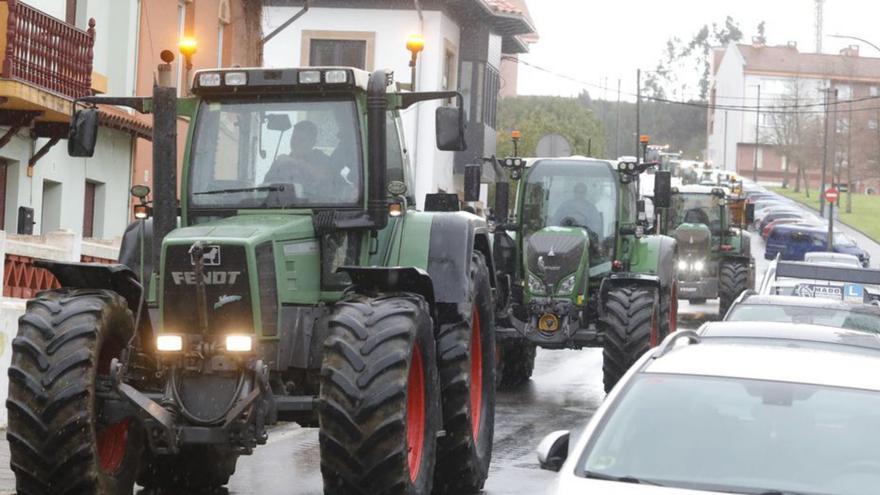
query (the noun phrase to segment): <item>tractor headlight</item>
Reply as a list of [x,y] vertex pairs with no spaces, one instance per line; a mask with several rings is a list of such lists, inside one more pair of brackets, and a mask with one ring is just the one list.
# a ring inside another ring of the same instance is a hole
[[705,266],[704,262],[701,260],[694,262],[693,269],[698,272],[703,270]]
[[203,87],[216,87],[220,86],[221,82],[221,77],[219,73],[212,72],[208,73],[201,73],[199,76],[199,85]]
[[567,277],[560,282],[557,290],[557,294],[562,295],[570,295],[573,291],[575,285],[576,277],[576,273]]
[[243,72],[230,72],[225,74],[224,78],[226,86],[242,86],[247,84],[247,73]]
[[532,294],[539,295],[545,295],[545,287],[542,280],[535,276],[536,275],[529,274],[528,278],[528,282],[529,290]]
[[678,262],[678,268],[680,271],[684,271],[687,270],[688,266],[686,261],[682,260]]
[[227,352],[250,352],[253,348],[252,336],[246,335],[227,335],[225,339],[225,344]]
[[302,71],[298,73],[298,82],[301,84],[319,84],[321,81],[321,72],[314,70],[309,70],[307,71]]
[[180,352],[183,348],[183,337],[180,335],[158,335],[156,342],[156,347],[159,352]]

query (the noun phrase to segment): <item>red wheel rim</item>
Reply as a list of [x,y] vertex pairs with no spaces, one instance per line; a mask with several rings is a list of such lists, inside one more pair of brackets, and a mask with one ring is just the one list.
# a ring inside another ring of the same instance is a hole
[[114,473],[118,471],[124,461],[127,449],[128,436],[130,423],[130,419],[127,418],[119,422],[107,426],[97,432],[97,446],[98,458],[101,470],[107,473]]
[[677,281],[674,281],[671,288],[670,301],[669,329],[670,334],[677,331],[677,312],[678,308],[677,287]]
[[423,364],[420,350],[417,344],[414,349],[408,377],[406,436],[407,434],[408,464],[411,482],[415,482],[418,478],[420,469],[424,443],[425,431],[425,381]]
[[482,367],[481,330],[479,313],[475,305],[473,312],[472,323],[471,350],[471,377],[470,398],[473,439],[478,440],[481,416],[482,398],[482,382],[483,374]]

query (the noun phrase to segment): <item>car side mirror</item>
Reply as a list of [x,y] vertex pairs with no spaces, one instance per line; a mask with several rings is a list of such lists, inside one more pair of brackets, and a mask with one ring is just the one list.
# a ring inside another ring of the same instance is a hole
[[745,208],[745,224],[749,225],[753,224],[755,220],[755,203],[746,203]]
[[448,107],[442,106],[437,108],[436,113],[436,136],[437,148],[442,151],[463,151],[467,149],[465,137],[465,127],[464,114],[461,108],[457,107]]
[[653,200],[655,208],[669,208],[671,205],[671,172],[662,170],[656,172],[654,175],[654,198]]
[[93,157],[97,139],[99,121],[98,110],[94,108],[86,108],[75,111],[72,117],[69,130],[68,141],[68,154],[72,157]]
[[480,200],[480,194],[482,171],[482,166],[478,164],[470,164],[465,166],[464,183],[464,201],[469,202],[475,202]]
[[541,469],[558,472],[566,460],[568,456],[570,433],[567,429],[553,432],[543,438],[536,449],[537,458]]

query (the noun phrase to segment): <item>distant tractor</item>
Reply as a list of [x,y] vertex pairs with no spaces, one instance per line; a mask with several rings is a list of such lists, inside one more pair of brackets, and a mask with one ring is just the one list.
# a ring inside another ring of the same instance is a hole
[[[500,286],[510,285],[510,302],[499,316],[499,338],[501,386],[512,387],[527,381],[533,371],[536,347],[555,349],[603,348],[605,389],[610,390],[632,363],[676,328],[676,241],[671,237],[648,234],[643,202],[638,197],[638,177],[650,166],[643,163],[612,162],[587,158],[537,159],[528,164],[522,158],[508,158],[497,162],[490,160],[497,170],[494,250]],[[655,204],[660,207],[668,206],[670,177],[668,171],[655,173]],[[508,214],[508,176],[516,182],[515,210],[512,216]]]
[[679,255],[678,268],[679,280],[678,297],[699,305],[709,299],[720,298],[719,313],[723,316],[733,301],[744,291],[754,287],[755,262],[751,252],[751,239],[746,227],[753,221],[753,209],[742,196],[727,196],[723,188],[699,185],[688,185],[672,190],[672,208],[669,214],[668,229],[678,242]]
[[[436,111],[438,149],[451,151],[465,149],[461,95],[454,92],[396,92],[390,72],[339,68],[205,70],[195,73],[192,97],[176,98],[176,88],[156,87],[153,98],[86,98],[78,101],[71,128],[70,151],[75,157],[92,155],[99,121],[95,104],[123,105],[154,116],[154,157],[153,218],[133,224],[124,238],[120,265],[38,262],[57,277],[63,288],[39,293],[20,320],[10,370],[8,437],[18,494],[131,494],[134,483],[166,493],[211,491],[228,483],[240,456],[267,442],[270,425],[282,420],[318,427],[324,494],[452,494],[478,492],[487,478],[493,442],[495,361],[495,272],[488,227],[480,217],[457,211],[416,211],[412,169],[401,144],[399,112],[423,100],[457,100],[459,107],[442,106]],[[176,195],[176,128],[179,115],[189,118],[179,207]],[[139,186],[132,192],[142,200],[138,216],[145,216],[147,189]]]

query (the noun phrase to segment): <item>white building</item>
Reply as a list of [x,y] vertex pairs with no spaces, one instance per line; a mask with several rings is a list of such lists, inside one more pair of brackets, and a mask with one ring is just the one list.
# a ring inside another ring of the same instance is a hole
[[[74,2],[55,0],[7,0],[0,2],[7,24],[0,26],[0,34],[8,48],[0,57],[4,60],[4,71],[0,79],[0,126],[0,144],[0,229],[13,233],[28,230],[28,225],[19,225],[20,208],[31,208],[33,212],[33,234],[41,234],[62,229],[95,238],[108,238],[120,235],[129,221],[128,202],[134,135],[145,129],[121,110],[104,112],[95,156],[89,160],[68,157],[65,137],[73,98],[91,90],[116,95],[133,95],[136,73],[139,2],[135,0],[78,0]],[[53,25],[61,32],[62,43],[51,49],[51,60],[42,65],[23,55],[29,50],[44,49],[38,27],[23,31],[33,17]],[[95,20],[93,55],[89,57],[87,44],[90,19]],[[72,74],[78,79],[79,87],[71,83]],[[7,72],[7,66],[18,66],[13,72]]]
[[[392,1],[322,1],[269,41],[264,48],[264,67],[290,67],[316,65],[335,65],[354,66],[369,70],[384,68],[394,71],[396,82],[410,83],[410,54],[406,49],[406,41],[412,34],[421,34],[426,43],[417,66],[416,90],[423,91],[457,89],[463,93],[468,120],[468,151],[455,154],[436,150],[434,112],[440,102],[421,103],[403,112],[404,130],[410,159],[416,166],[415,195],[421,205],[427,192],[460,192],[462,167],[478,158],[494,153],[496,144],[495,127],[502,55],[526,52],[526,44],[517,37],[534,31],[523,1],[473,0],[451,3],[438,0]],[[303,2],[294,0],[265,0],[263,34],[272,32],[301,10]]]

